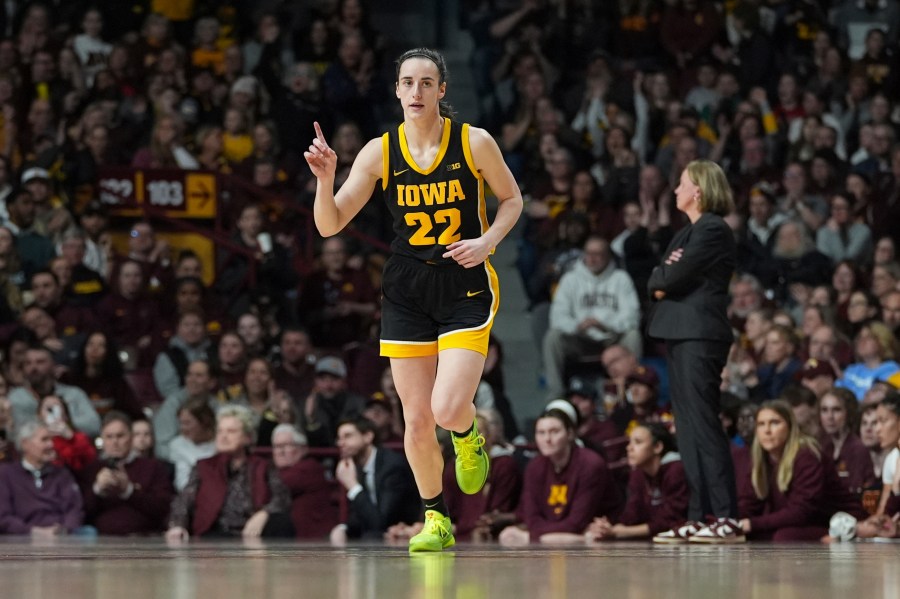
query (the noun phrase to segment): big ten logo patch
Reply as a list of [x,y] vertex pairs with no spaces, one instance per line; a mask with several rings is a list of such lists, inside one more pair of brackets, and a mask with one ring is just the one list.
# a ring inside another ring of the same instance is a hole
[[447,164],[447,171],[451,171],[458,170],[462,167],[460,162],[454,162],[456,163]]

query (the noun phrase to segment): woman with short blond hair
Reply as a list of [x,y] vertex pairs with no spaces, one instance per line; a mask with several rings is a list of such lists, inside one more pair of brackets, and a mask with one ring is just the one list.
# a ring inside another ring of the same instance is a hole
[[[669,245],[662,263],[654,269],[647,286],[654,302],[649,322],[649,336],[665,340],[672,402],[677,426],[678,443],[690,492],[688,523],[655,536],[654,542],[671,543],[695,542],[730,543],[743,541],[737,520],[737,502],[734,474],[728,439],[718,419],[721,377],[734,336],[727,315],[729,286],[736,264],[736,246],[733,233],[723,218],[734,210],[732,193],[724,173],[716,163],[706,160],[694,160],[686,166],[675,191],[677,208],[688,217],[690,224],[679,231]],[[709,527],[702,523],[708,513],[717,519]]]

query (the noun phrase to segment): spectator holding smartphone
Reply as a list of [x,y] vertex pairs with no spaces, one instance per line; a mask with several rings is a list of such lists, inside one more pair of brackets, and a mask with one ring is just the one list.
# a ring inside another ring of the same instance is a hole
[[52,436],[53,445],[56,453],[56,459],[52,462],[58,466],[65,466],[74,472],[78,472],[95,459],[97,454],[94,446],[91,440],[86,434],[75,429],[70,417],[66,403],[58,395],[47,395],[40,400],[38,408],[38,420],[45,425]]

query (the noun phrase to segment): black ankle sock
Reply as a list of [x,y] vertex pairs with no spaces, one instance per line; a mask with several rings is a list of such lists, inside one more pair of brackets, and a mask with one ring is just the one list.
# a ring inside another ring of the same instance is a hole
[[464,438],[468,436],[473,430],[475,425],[473,420],[473,424],[464,432],[460,433],[456,432],[452,432],[452,435],[458,438]]
[[422,499],[425,510],[433,510],[438,512],[445,516],[449,516],[442,492],[432,499]]

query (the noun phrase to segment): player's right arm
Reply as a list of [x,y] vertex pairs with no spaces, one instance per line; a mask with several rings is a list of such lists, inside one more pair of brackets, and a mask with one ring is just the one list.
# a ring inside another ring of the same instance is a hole
[[334,184],[337,161],[337,156],[327,143],[318,124],[315,123],[316,138],[304,156],[317,180],[316,193],[313,212],[317,229],[322,236],[327,237],[337,234],[345,227],[360,210],[373,193],[376,183],[383,175],[383,160],[382,141],[379,137],[369,141],[359,153],[351,168],[349,176],[338,192],[334,194]]

